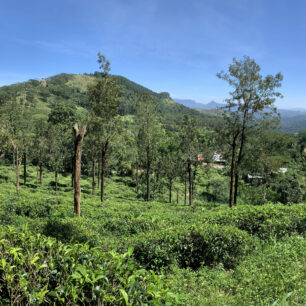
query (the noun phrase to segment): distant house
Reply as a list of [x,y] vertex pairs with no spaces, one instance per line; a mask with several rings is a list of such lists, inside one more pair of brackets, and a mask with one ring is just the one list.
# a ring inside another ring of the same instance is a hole
[[222,154],[218,152],[214,152],[213,156],[212,158],[215,163],[222,163],[226,161],[222,158]]
[[263,179],[263,176],[260,174],[253,175],[249,174],[247,176],[248,180],[261,179]]
[[198,154],[197,160],[198,162],[199,163],[204,166],[209,164],[211,167],[215,168],[219,168],[223,169],[225,166],[225,161],[222,156],[222,154],[218,152],[214,152],[212,158],[212,160],[206,160],[202,154]]
[[226,162],[221,153],[219,152],[214,152],[212,157],[213,163],[212,162],[212,167],[216,168],[220,168],[221,169],[225,168],[226,164]]
[[198,160],[197,158],[198,162],[204,161],[204,158],[202,154],[198,154]]
[[245,177],[245,181],[251,184],[251,185],[255,185],[262,184],[263,180],[264,180],[264,176],[261,174],[249,174]]

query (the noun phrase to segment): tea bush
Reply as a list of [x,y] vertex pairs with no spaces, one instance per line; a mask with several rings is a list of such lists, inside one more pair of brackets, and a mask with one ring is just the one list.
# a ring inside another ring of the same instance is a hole
[[173,273],[167,274],[167,282],[172,291],[178,293],[182,298],[179,305],[288,305],[305,305],[305,294],[306,290],[305,283],[306,271],[304,262],[306,249],[305,239],[301,236],[293,235],[271,243],[265,244],[256,251],[244,257],[234,270],[225,270],[223,266],[218,265],[213,269],[205,266],[196,271],[189,269],[180,269],[174,266]]
[[[305,232],[306,203],[287,205],[279,204],[267,204],[260,206],[242,205],[229,209],[226,204],[203,201],[204,196],[199,194],[212,179],[209,175],[200,177],[196,200],[192,207],[182,205],[183,183],[177,183],[181,186],[179,204],[154,201],[148,203],[137,197],[129,177],[107,179],[105,192],[106,202],[100,203],[99,194],[91,196],[89,180],[82,175],[82,192],[81,218],[75,217],[73,211],[73,194],[70,187],[70,176],[59,174],[60,184],[58,197],[50,183],[55,178],[52,173],[44,172],[43,186],[39,187],[35,177],[35,169],[30,167],[27,186],[21,186],[18,195],[13,184],[15,174],[11,168],[3,166],[0,170],[7,175],[7,179],[0,179],[0,304],[67,304],[106,305],[137,304],[228,305],[264,305],[276,303],[303,304],[305,271],[303,266],[305,242],[303,236]],[[214,173],[214,179],[222,179],[221,173]],[[10,225],[14,226],[16,230],[5,228]],[[156,270],[150,273],[142,268]],[[21,230],[25,224],[28,229]]]
[[257,206],[245,205],[237,206],[231,209],[222,209],[216,212],[209,212],[207,215],[203,217],[204,221],[214,224],[226,225],[232,225],[251,234],[259,236],[261,238],[268,238],[272,236],[282,237],[286,234],[295,232],[302,233],[305,231],[306,217],[306,204],[301,203],[290,206],[286,206],[281,204],[269,204],[262,206]]
[[204,265],[212,265],[218,263],[222,263],[225,267],[230,268],[234,267],[241,257],[249,253],[255,249],[258,242],[257,239],[252,237],[245,232],[238,229],[232,226],[220,226],[207,223],[200,226],[182,227],[174,227],[160,233],[156,233],[149,237],[145,236],[135,242],[135,246],[134,257],[143,265],[148,268],[159,269],[170,265],[176,263],[181,267],[185,268],[189,267],[193,269],[197,269]]
[[131,258],[132,249],[121,255],[115,252],[102,253],[98,248],[91,248],[86,244],[63,244],[52,238],[32,234],[25,228],[21,233],[10,227],[6,230],[2,230],[0,236],[0,249],[1,253],[0,270],[0,304],[40,304],[75,305],[79,303],[94,305],[131,305],[160,304],[170,302],[174,297],[163,284],[161,277],[143,269],[139,269]]

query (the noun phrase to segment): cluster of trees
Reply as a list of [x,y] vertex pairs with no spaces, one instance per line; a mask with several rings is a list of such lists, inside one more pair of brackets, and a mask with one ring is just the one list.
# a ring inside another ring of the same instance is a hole
[[[6,90],[0,94],[0,155],[10,159],[16,171],[16,190],[19,191],[19,175],[21,163],[23,163],[23,183],[26,184],[27,172],[26,165],[30,163],[37,166],[38,174],[38,183],[42,185],[42,175],[44,167],[54,172],[54,189],[58,193],[58,174],[63,171],[72,173],[71,183],[75,188],[75,212],[80,216],[80,167],[82,162],[86,173],[92,175],[92,193],[95,194],[97,187],[101,188],[100,195],[101,201],[105,201],[105,177],[113,168],[123,175],[134,175],[136,192],[142,195],[149,202],[152,197],[152,185],[155,192],[161,184],[166,184],[169,191],[169,199],[171,203],[174,182],[178,180],[185,183],[185,203],[192,205],[198,166],[198,156],[200,152],[208,161],[214,150],[221,150],[230,162],[230,183],[229,202],[230,208],[237,203],[239,183],[247,171],[254,171],[254,164],[263,173],[272,173],[281,163],[272,161],[266,149],[271,139],[265,131],[277,121],[277,112],[273,105],[275,98],[282,96],[276,89],[281,86],[282,74],[263,78],[260,74],[260,67],[251,59],[247,57],[240,61],[234,60],[227,73],[222,72],[217,76],[227,81],[234,89],[230,94],[231,98],[227,100],[228,106],[224,111],[223,128],[219,130],[220,142],[216,132],[200,127],[197,122],[198,116],[176,116],[177,124],[168,124],[162,114],[163,110],[158,102],[160,98],[165,99],[169,98],[167,93],[154,94],[138,85],[129,84],[130,92],[134,86],[136,91],[128,99],[131,103],[125,103],[134,117],[122,116],[122,100],[126,95],[126,79],[110,75],[110,62],[99,52],[98,59],[102,72],[98,73],[95,80],[89,86],[86,95],[82,92],[64,92],[54,78],[52,82],[51,89],[59,91],[58,95],[61,99],[53,101],[50,112],[36,114],[35,95],[43,96],[49,92],[50,88],[40,85],[38,81],[31,81],[19,91]],[[299,139],[299,157],[304,156],[305,140],[302,135]],[[71,95],[82,98],[82,102],[73,104],[64,100]],[[266,141],[259,141],[258,135],[266,136]],[[81,162],[83,138],[84,139],[83,158]],[[76,122],[82,126],[80,131]],[[66,76],[61,74],[60,80]]]

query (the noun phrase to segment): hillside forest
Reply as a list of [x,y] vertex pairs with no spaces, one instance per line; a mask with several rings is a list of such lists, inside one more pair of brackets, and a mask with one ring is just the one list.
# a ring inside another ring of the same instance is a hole
[[218,77],[231,87],[225,106],[217,110],[198,111],[176,103],[167,92],[157,93],[123,77],[111,74],[110,63],[103,54],[98,53],[99,72],[79,75],[62,73],[39,81],[34,79],[0,88],[0,301],[3,305],[212,305],[301,305],[305,303],[305,275],[306,141],[306,127],[293,135],[277,131],[281,117],[274,103],[282,98],[281,87],[283,78],[281,74],[262,76],[260,66],[252,58],[233,59],[227,70],[216,73]]

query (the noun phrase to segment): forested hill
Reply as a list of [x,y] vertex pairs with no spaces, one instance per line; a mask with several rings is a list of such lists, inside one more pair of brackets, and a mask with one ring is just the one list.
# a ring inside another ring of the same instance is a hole
[[[28,81],[7,86],[0,87],[0,105],[13,96],[27,103],[34,104],[41,113],[46,113],[52,104],[57,102],[61,102],[73,107],[84,108],[88,108],[88,100],[87,89],[89,84],[93,83],[95,79],[101,76],[98,71],[93,74],[83,74],[81,75],[64,73],[47,78],[45,85],[37,80],[32,79]],[[222,124],[222,118],[218,118],[214,113],[206,113],[204,114],[177,103],[173,100],[167,92],[157,93],[134,82],[122,76],[114,76],[123,88],[122,102],[119,110],[121,115],[125,115],[134,114],[135,110],[135,103],[138,94],[146,93],[154,97],[157,103],[157,109],[161,116],[166,126],[170,128],[180,124],[184,115],[188,115],[196,119],[199,126],[205,126],[211,128],[219,128]]]
[[[281,108],[277,110],[280,114],[280,123],[276,131],[281,132],[292,134],[304,131],[306,130],[306,110],[302,109],[281,109]],[[223,108],[226,104],[221,103],[217,103],[213,101],[207,104],[199,103],[193,100],[187,99],[173,99],[178,103],[193,109],[196,109],[202,113],[210,114],[215,113],[216,115],[219,113],[218,109]]]

